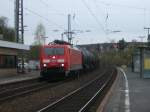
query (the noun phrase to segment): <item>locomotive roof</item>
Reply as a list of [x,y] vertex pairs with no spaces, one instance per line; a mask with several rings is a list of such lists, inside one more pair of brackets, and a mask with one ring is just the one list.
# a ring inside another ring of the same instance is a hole
[[52,44],[48,45],[44,45],[43,47],[65,47],[72,48],[78,50],[80,50],[78,47],[70,45],[62,44],[64,45],[56,44]]
[[52,44],[50,45],[44,45],[44,47],[67,47],[68,46],[69,47],[71,45],[64,45],[56,44]]

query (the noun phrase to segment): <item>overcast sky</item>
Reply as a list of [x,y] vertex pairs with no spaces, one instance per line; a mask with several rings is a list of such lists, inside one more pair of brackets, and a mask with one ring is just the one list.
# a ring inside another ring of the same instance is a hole
[[[141,41],[138,37],[141,36],[146,36],[147,32],[144,30],[144,26],[149,28],[150,24],[150,10],[149,6],[150,4],[150,0],[24,0],[24,23],[27,27],[25,33],[25,44],[32,44],[34,39],[34,34],[36,27],[39,22],[43,23],[46,29],[47,43],[55,39],[59,39],[62,37],[59,35],[67,29],[67,15],[70,14],[72,15],[72,30],[82,30],[82,33],[77,33],[74,37],[74,43],[82,44],[95,43],[110,42],[110,40],[115,40],[116,42],[120,39],[124,38],[126,41],[130,41],[134,39]],[[8,18],[10,26],[14,27],[14,0],[1,0],[0,7],[0,16],[5,16]],[[110,33],[111,31],[115,31],[117,30],[122,31],[119,33]],[[59,30],[59,32],[54,32],[55,29]],[[84,32],[87,30],[91,30],[91,32]],[[147,37],[143,40],[146,41]]]

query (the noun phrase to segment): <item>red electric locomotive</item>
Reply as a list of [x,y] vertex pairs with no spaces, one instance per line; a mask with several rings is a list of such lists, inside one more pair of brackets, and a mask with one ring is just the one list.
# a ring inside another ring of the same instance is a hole
[[74,48],[70,45],[64,44],[49,44],[51,45],[46,45],[41,47],[40,60],[41,72],[41,76],[44,77],[50,77],[54,75],[52,74],[64,73],[66,77],[69,73],[78,71],[82,69],[82,54],[80,50],[76,48]]

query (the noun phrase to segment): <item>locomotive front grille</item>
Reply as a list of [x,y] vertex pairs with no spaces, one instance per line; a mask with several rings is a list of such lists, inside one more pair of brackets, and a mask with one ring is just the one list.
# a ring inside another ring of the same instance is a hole
[[43,71],[46,72],[54,72],[52,73],[64,72],[65,71],[63,67],[58,67],[56,68],[44,68]]

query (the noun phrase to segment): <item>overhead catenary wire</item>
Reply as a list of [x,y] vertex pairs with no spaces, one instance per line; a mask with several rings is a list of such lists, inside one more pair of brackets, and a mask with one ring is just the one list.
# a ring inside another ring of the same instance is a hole
[[[75,26],[74,29],[75,31],[82,31],[80,30],[81,29],[81,25],[79,24],[81,22],[77,21],[77,15],[75,14],[73,15],[72,19],[74,20],[72,21],[75,25],[72,26]],[[75,27],[77,27],[75,28]],[[77,29],[76,29],[77,28]]]
[[[45,17],[34,11],[26,7],[23,7],[23,9],[34,15],[39,17],[44,20],[50,24],[51,24],[55,25],[61,29],[65,30],[65,28],[62,28],[64,27],[56,23]],[[14,4],[15,3],[11,0],[9,0],[10,2]]]
[[106,32],[103,25],[101,23],[97,17],[93,12],[89,6],[85,1],[86,0],[81,0],[82,2],[88,10],[91,15],[95,20],[98,24],[102,31],[106,34]]
[[[81,28],[81,25],[79,25],[80,21],[79,23],[76,18],[76,15],[75,12],[72,18],[75,25],[78,29],[82,29]],[[50,5],[47,3],[45,2],[47,1],[41,0],[40,0],[41,3],[48,8],[51,9],[50,7],[52,6]],[[54,11],[58,12],[53,14],[58,15],[66,17],[66,14],[64,13],[59,12],[61,11],[55,10]],[[75,27],[74,30],[75,31],[77,31]],[[47,12],[50,14],[52,13]],[[81,31],[83,30],[80,30],[80,32]],[[77,34],[77,33],[76,32],[76,34]],[[78,30],[78,31],[79,31],[79,30]]]
[[[124,4],[118,4],[118,3],[110,3],[105,1],[101,1],[101,0],[93,0],[94,3],[95,3],[96,7],[98,7],[98,2],[99,4],[104,5],[108,7],[108,6],[115,6],[115,7],[120,7],[120,8],[129,8],[129,9],[133,9],[133,10],[142,10],[143,11],[143,14],[144,16],[143,17],[144,17],[143,21],[144,20],[144,24],[145,24],[146,12],[148,10],[145,8],[144,7],[137,7],[138,6],[124,5]],[[96,2],[96,3],[95,3]]]
[[[50,7],[52,6],[50,5],[47,3],[45,2],[47,1],[41,0],[40,0],[41,3],[48,8],[51,9]],[[56,13],[54,13],[54,14],[62,16],[65,16],[66,18],[66,14],[62,13],[58,13],[58,12],[59,12],[61,11],[55,10],[57,13]],[[77,19],[74,19],[74,24],[75,22],[76,26],[80,28],[80,25],[78,24],[79,22],[75,20]],[[104,32],[104,28],[103,26],[103,30]],[[101,24],[100,21],[99,24]],[[98,21],[99,21],[99,20],[98,19]]]
[[97,17],[93,12],[92,10],[85,1],[86,0],[81,0],[90,13],[91,15],[95,20],[98,24],[99,26],[105,34],[107,39],[110,41],[111,39],[107,36],[107,32],[104,27],[101,23]]
[[[65,16],[66,18],[66,14],[59,11],[55,9],[55,10],[49,7],[51,7],[51,6],[43,0],[40,0],[40,1],[43,5],[49,9],[54,10],[52,11],[56,11],[52,13],[48,12],[51,14],[60,15],[61,16]],[[48,11],[49,11],[49,10],[48,9]]]
[[[53,12],[57,14],[57,12],[56,13],[55,8],[56,10],[58,9],[54,7],[54,5],[50,3],[46,0],[38,0],[40,1],[44,1],[43,4],[41,2],[41,6],[45,9],[45,8],[48,9],[47,13],[41,14],[40,10],[39,13],[35,8],[35,10],[30,7],[27,6],[28,9],[29,7],[29,10],[33,11],[31,12],[26,10],[25,11],[26,13],[30,12],[30,14],[33,14],[31,15],[30,16],[30,17],[34,15],[36,15],[36,16],[41,18],[45,21],[51,25],[51,23],[56,26],[56,30],[58,25],[58,28],[60,28],[64,30],[65,26],[64,28],[63,22],[61,25],[61,23],[57,23],[57,21],[53,19],[47,17],[49,11],[49,15],[50,17],[50,13]],[[92,24],[95,26],[92,26],[98,29],[97,27],[97,26],[99,26],[101,27],[99,29],[101,28],[106,34],[107,32],[107,26],[106,28],[107,24],[105,27],[105,22],[102,20],[105,20],[106,14],[105,16],[102,12],[102,15],[97,15],[101,12],[96,11],[99,9],[95,10],[94,4],[89,4],[91,3],[93,2],[91,2],[89,3],[88,0],[84,0],[88,6],[90,8],[91,12],[86,14],[86,15],[89,14],[93,13],[96,17],[96,18],[92,15],[96,21],[95,20],[96,24],[98,25]],[[132,7],[134,13],[134,10],[134,9],[138,9],[136,10],[135,11],[140,11],[143,15],[142,10],[144,10],[144,8],[140,8],[140,6],[138,7],[127,6],[123,4],[124,6],[117,4],[115,4],[115,2],[111,4],[111,3],[108,2],[104,3],[108,6],[109,4],[113,9],[113,5],[114,7],[118,5],[118,7],[122,7],[121,6],[126,8],[130,8],[129,11]],[[75,28],[80,28],[81,30],[81,27],[88,26],[91,22],[90,23],[86,23],[86,21],[82,21],[82,18],[78,18],[77,22],[75,18]],[[107,21],[110,23],[109,26],[110,29],[114,27],[114,28],[117,26],[113,24],[116,22],[115,20],[113,23],[113,20],[117,19],[113,16],[113,15],[111,11],[109,11],[108,16],[109,18]],[[144,25],[146,24],[145,21],[146,23],[145,19],[142,18],[142,23],[144,19]],[[146,18],[145,15],[146,17],[146,10],[145,8],[145,13],[143,17]],[[101,5],[98,5],[98,3],[97,3],[97,7],[99,6],[100,8],[101,9],[102,9]],[[47,7],[45,7],[43,5],[45,2],[45,6],[47,5]],[[123,25],[121,24],[116,24],[119,26]],[[66,17],[66,15],[63,15],[63,12],[62,15],[62,16]],[[113,26],[112,24],[112,27],[111,24],[111,20],[112,20]],[[60,13],[61,16],[61,12],[59,12],[58,11],[58,15]],[[34,12],[38,14],[34,14],[32,12]],[[98,20],[100,23],[100,24],[97,24],[99,22],[97,22]],[[94,0],[97,1],[102,1],[100,0]],[[52,5],[52,7],[48,7],[50,6]],[[49,9],[53,9],[51,10],[49,10]],[[121,12],[120,10],[119,14]],[[119,18],[120,17],[116,18],[119,19]],[[34,18],[37,19],[39,18]],[[118,27],[121,28],[123,27]],[[14,0],[10,0],[12,1]],[[132,17],[134,17],[133,15]],[[97,20],[95,19],[99,19]],[[99,25],[103,25],[101,26]],[[97,12],[94,12],[95,11]],[[43,17],[40,17],[41,16]],[[110,20],[109,19],[112,19]],[[85,25],[84,24],[85,22]]]
[[[97,4],[97,0],[92,0],[96,8],[100,13],[99,13],[102,17],[104,20],[105,18],[106,13],[100,9],[99,5]],[[109,6],[108,4],[107,6]]]
[[103,1],[99,0],[95,0],[102,4],[106,5],[115,6],[121,7],[124,8],[122,7],[126,8],[135,9],[142,10],[146,10],[146,8],[142,7],[132,6],[126,5],[115,3],[110,3]]
[[[93,3],[95,1],[100,4],[103,5],[108,6],[112,6],[113,8],[113,6],[121,8],[126,8],[132,10],[139,10],[143,11],[142,18],[143,16],[143,27],[145,27],[146,23],[146,15],[148,14],[146,14],[148,10],[149,9],[144,8],[146,7],[135,6],[127,5],[118,3],[114,3],[110,2],[112,3],[108,2],[99,0],[93,0]],[[134,12],[134,14],[135,14],[135,13]]]
[[[109,31],[108,26],[109,15],[108,11],[108,7],[109,5],[107,3],[106,8],[106,12],[104,13],[100,8],[97,2],[97,0],[92,0],[95,6],[98,11],[102,11],[100,12],[102,19],[103,17],[103,19],[105,23],[106,34],[107,36],[109,32],[107,31]],[[102,16],[102,14],[103,14],[103,15]],[[109,26],[109,28],[110,28],[110,27]]]
[[[78,20],[80,19],[76,16],[74,20],[75,21],[73,21],[77,28],[78,27],[80,29],[83,29],[87,28],[87,30],[92,29],[96,29],[97,31],[97,28],[95,26],[89,25],[86,23],[84,23],[80,21],[82,20]],[[81,32],[83,31],[81,30],[80,30]],[[82,23],[82,25],[80,24]],[[90,27],[89,28],[89,26],[90,26]],[[82,27],[83,28],[81,28],[81,27]],[[86,30],[84,30],[84,31],[85,31]]]
[[25,10],[33,14],[34,15],[35,15],[41,18],[49,23],[50,23],[57,26],[61,29],[66,30],[62,27],[64,26],[59,25],[56,23],[45,17],[34,11],[28,8],[24,7]]

